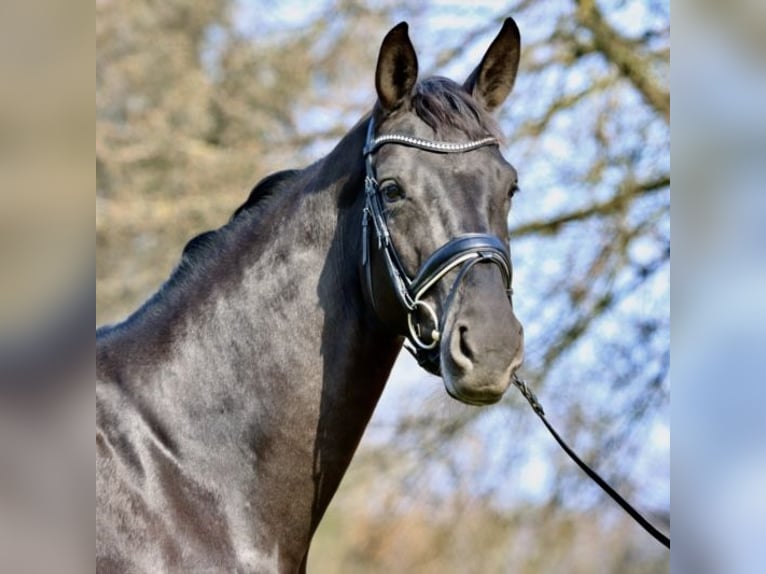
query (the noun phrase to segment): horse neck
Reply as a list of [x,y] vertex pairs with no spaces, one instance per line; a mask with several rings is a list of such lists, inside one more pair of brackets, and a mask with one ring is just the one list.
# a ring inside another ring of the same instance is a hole
[[[132,338],[129,361],[119,374],[125,390],[162,432],[158,433],[183,465],[186,460],[205,484],[230,484],[236,501],[235,520],[248,544],[270,548],[274,543],[285,560],[303,559],[311,537],[349,463],[378,400],[402,342],[381,329],[364,301],[358,271],[361,243],[363,125],[358,127],[323,161],[307,169],[294,189],[279,192],[291,194],[271,210],[270,238],[255,256],[223,252],[218,257],[229,266],[199,280],[206,284],[185,286],[188,290],[208,293],[171,312],[155,311],[147,327],[133,329],[151,342],[142,346]],[[348,166],[344,176],[336,176],[342,165]],[[215,466],[203,459],[215,454]],[[109,343],[100,355],[107,357]],[[166,317],[160,326],[155,317]]]

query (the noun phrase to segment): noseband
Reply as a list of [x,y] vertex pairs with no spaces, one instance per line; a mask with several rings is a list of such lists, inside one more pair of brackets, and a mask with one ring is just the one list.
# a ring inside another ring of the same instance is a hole
[[[475,264],[484,262],[496,264],[501,271],[509,298],[511,294],[511,263],[505,244],[495,235],[479,233],[464,234],[454,238],[434,251],[426,260],[413,278],[408,275],[392,243],[373,163],[373,156],[380,147],[387,144],[403,145],[435,153],[463,153],[487,146],[499,144],[495,137],[489,137],[466,143],[432,141],[399,134],[385,134],[374,137],[374,120],[370,118],[363,155],[366,169],[365,186],[365,202],[362,225],[362,262],[368,298],[376,312],[370,257],[370,221],[375,231],[377,249],[382,253],[388,275],[399,303],[406,312],[408,330],[404,334],[412,345],[404,345],[415,357],[420,365],[438,376],[440,369],[438,348],[442,335],[441,330],[442,322],[431,304],[424,299],[428,292],[452,270],[458,269],[458,274],[453,283],[443,309],[444,316],[457,288],[467,273]],[[417,316],[419,312],[427,314],[434,328],[425,337]]]

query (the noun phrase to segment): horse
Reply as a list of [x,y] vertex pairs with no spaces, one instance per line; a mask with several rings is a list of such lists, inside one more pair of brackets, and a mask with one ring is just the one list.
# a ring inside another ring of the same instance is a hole
[[464,84],[437,76],[418,79],[418,61],[405,21],[392,28],[382,41],[375,71],[376,102],[326,157],[305,168],[279,172],[263,179],[225,225],[190,240],[168,281],[124,322],[96,329],[97,505],[96,568],[100,572],[305,572],[311,539],[351,460],[401,348],[411,349],[424,369],[442,376],[447,393],[466,404],[485,405],[499,401],[523,358],[523,329],[512,308],[507,219],[518,175],[500,152],[501,136],[493,115],[512,91],[520,61],[520,32],[509,17]]

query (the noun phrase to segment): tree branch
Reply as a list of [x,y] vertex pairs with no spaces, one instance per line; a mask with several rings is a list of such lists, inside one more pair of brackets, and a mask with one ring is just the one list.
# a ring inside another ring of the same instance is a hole
[[552,235],[558,232],[563,226],[573,222],[596,216],[602,216],[612,213],[626,202],[636,197],[649,194],[665,188],[670,185],[670,177],[666,175],[655,180],[635,185],[626,185],[614,196],[607,201],[596,203],[588,207],[570,212],[551,219],[530,222],[511,229],[511,236],[515,238],[528,235]]
[[602,13],[594,0],[575,0],[577,7],[577,18],[580,24],[589,30],[592,34],[595,47],[629,79],[642,96],[647,104],[651,106],[669,122],[670,112],[670,96],[668,91],[658,84],[651,74],[651,64],[637,53],[635,45],[615,31],[604,18]]
[[540,136],[545,130],[550,122],[558,113],[575,106],[589,96],[606,88],[614,82],[615,78],[611,76],[608,76],[597,79],[585,88],[577,92],[569,94],[564,94],[552,102],[542,117],[530,120],[521,125],[517,132],[516,137],[533,137]]

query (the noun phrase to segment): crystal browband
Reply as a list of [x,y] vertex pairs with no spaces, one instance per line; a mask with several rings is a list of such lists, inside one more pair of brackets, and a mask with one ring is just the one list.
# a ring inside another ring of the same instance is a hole
[[438,153],[456,153],[474,150],[487,145],[498,144],[498,140],[493,137],[488,137],[475,141],[464,143],[457,143],[426,140],[411,136],[407,136],[399,134],[384,134],[373,139],[364,149],[364,156],[372,153],[384,144],[391,143],[414,147]]

